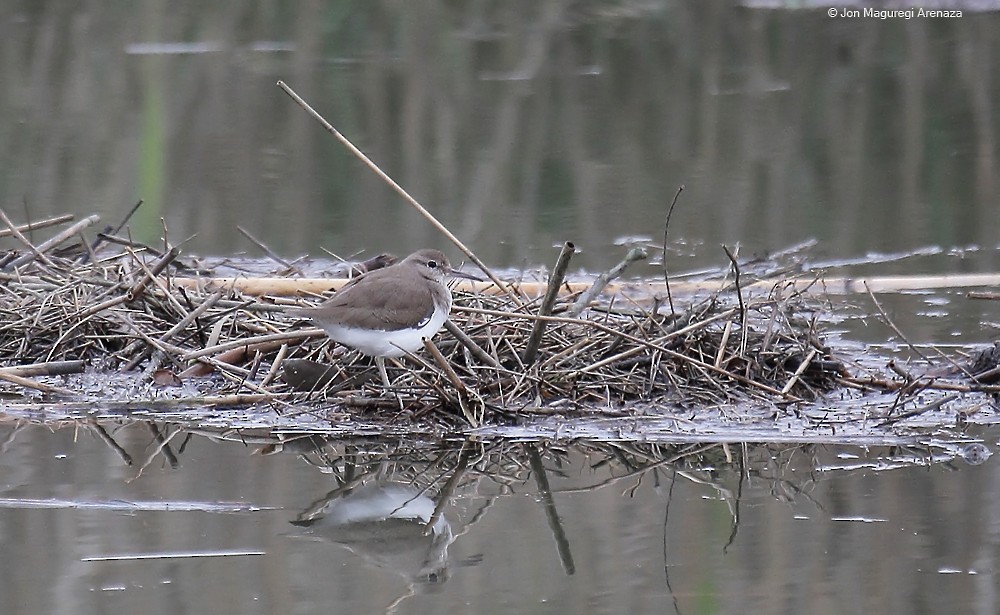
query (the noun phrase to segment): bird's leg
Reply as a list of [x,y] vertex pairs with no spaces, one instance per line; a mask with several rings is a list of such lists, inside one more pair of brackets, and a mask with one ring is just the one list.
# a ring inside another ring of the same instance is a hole
[[388,378],[385,366],[385,358],[380,356],[376,356],[375,359],[376,364],[379,370],[383,385],[387,388],[391,386],[390,382]]
[[[386,390],[390,389],[391,385],[386,372],[385,365],[385,357],[377,356],[375,360],[380,372],[383,383]],[[404,411],[404,406],[403,399],[397,390],[394,394],[399,407],[400,411]]]

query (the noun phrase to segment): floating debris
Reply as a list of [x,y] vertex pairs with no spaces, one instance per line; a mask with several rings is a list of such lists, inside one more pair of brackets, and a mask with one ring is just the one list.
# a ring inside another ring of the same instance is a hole
[[[669,309],[658,297],[634,298],[615,292],[579,304],[587,289],[566,292],[562,278],[554,278],[545,301],[516,283],[457,287],[448,330],[428,343],[428,349],[390,365],[391,387],[381,386],[371,359],[329,341],[321,330],[285,314],[286,307],[303,304],[301,298],[271,294],[252,295],[211,284],[213,270],[201,270],[179,259],[180,250],[165,243],[162,251],[103,232],[97,242],[56,247],[82,235],[79,222],[36,248],[7,219],[8,227],[25,249],[10,251],[0,266],[0,346],[0,379],[46,396],[60,397],[66,408],[79,408],[94,400],[126,410],[262,405],[283,416],[308,415],[311,419],[349,415],[388,423],[418,419],[438,421],[445,427],[511,424],[529,416],[609,414],[623,417],[634,404],[690,410],[749,402],[772,409],[813,400],[834,390],[894,392],[901,398],[929,390],[996,392],[1000,387],[988,384],[995,362],[974,367],[981,380],[927,379],[903,373],[891,380],[851,371],[828,346],[820,326],[826,307],[816,295],[805,294],[800,280],[771,282],[769,292],[748,292],[733,282]],[[139,373],[148,387],[115,397],[105,391],[94,394],[67,387],[65,377],[44,375],[86,370],[102,373]],[[949,397],[882,418],[891,422],[941,407]],[[382,254],[364,265],[368,269],[393,262]]]

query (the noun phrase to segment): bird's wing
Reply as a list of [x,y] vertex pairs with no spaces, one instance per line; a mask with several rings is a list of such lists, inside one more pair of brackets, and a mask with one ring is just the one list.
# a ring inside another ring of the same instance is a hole
[[[400,290],[400,286],[394,278],[383,276],[371,276],[362,283],[344,288],[316,309],[321,318],[325,316],[328,320],[349,321],[359,327],[383,330],[396,330],[414,326],[430,317],[434,310],[433,296],[429,288],[408,286],[405,295]],[[360,294],[364,294],[364,301],[359,300]]]

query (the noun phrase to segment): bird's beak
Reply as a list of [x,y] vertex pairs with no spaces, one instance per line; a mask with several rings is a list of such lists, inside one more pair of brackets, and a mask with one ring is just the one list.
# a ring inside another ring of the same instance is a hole
[[449,274],[454,277],[462,278],[481,282],[486,280],[482,278],[475,275],[458,270],[454,269],[450,269]]

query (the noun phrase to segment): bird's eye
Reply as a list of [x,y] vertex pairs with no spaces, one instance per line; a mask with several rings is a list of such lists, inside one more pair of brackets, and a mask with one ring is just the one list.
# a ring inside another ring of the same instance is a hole
[[438,264],[436,260],[430,260],[427,262],[427,266],[432,269],[434,269],[438,268]]

